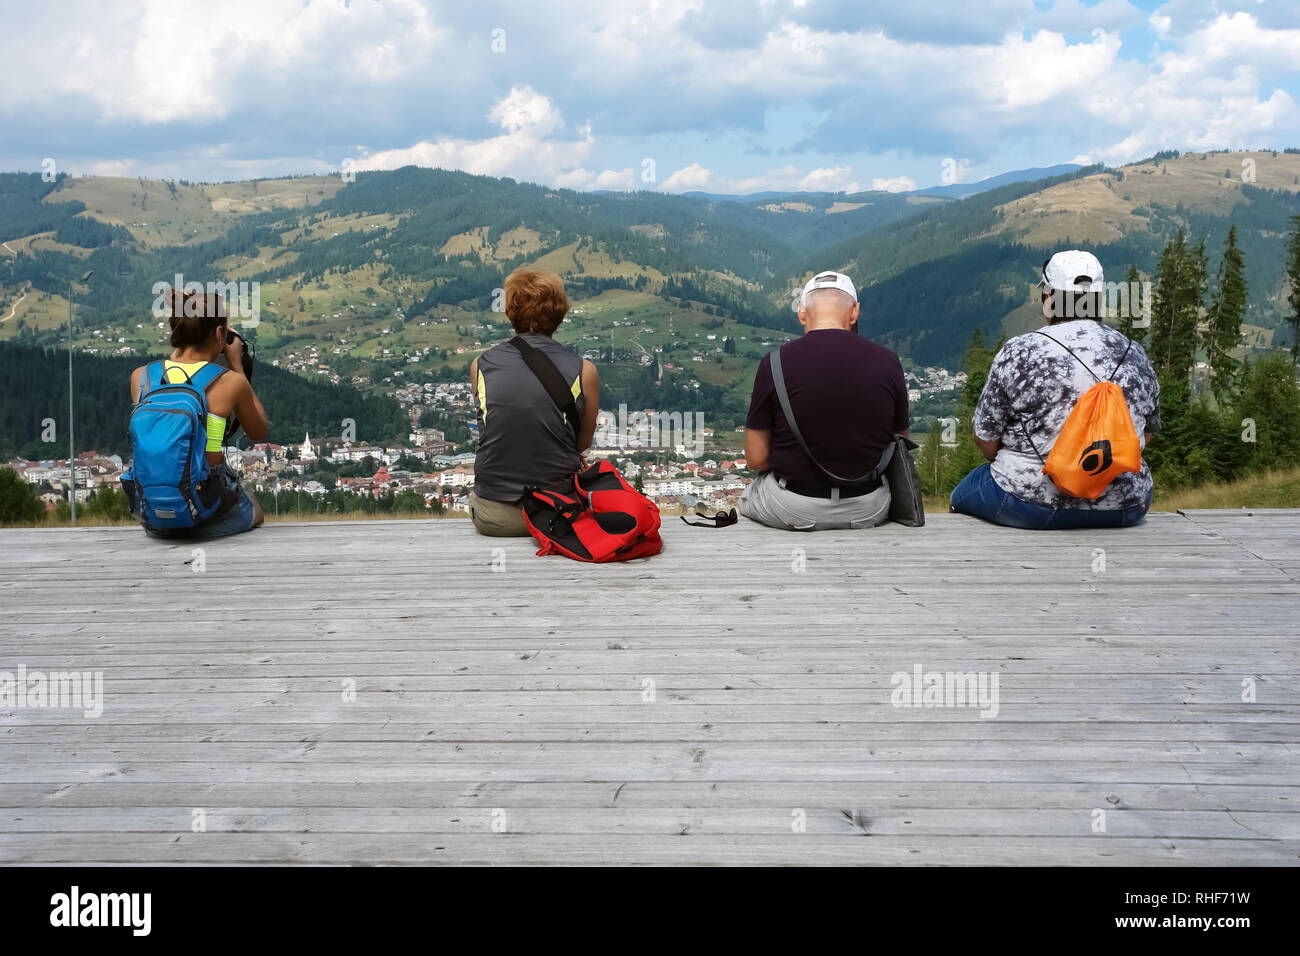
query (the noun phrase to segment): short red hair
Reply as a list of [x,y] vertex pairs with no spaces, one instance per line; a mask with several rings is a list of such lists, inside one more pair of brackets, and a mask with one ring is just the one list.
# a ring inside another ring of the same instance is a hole
[[558,328],[570,307],[559,275],[547,271],[519,268],[506,277],[504,286],[506,314],[516,332],[550,335]]

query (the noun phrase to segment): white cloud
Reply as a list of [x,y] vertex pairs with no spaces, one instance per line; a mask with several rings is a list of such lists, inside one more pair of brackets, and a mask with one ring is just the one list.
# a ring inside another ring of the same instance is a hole
[[[493,106],[488,115],[504,131],[499,135],[480,140],[450,137],[418,142],[408,147],[363,153],[354,163],[357,170],[393,169],[411,165],[460,170],[480,175],[509,176],[579,188],[594,187],[609,171],[593,174],[580,166],[590,153],[595,142],[590,125],[581,126],[578,139],[565,140],[547,138],[564,125],[561,113],[547,97],[526,86],[516,86]],[[622,174],[613,173],[615,181]]]
[[[424,1],[142,0],[134,7],[68,0],[6,8],[0,58],[6,65],[0,157],[25,169],[54,154],[63,168],[118,162],[192,178],[247,162],[248,176],[286,171],[336,167],[350,143],[367,142],[362,167],[385,168],[412,162],[589,189],[658,188],[667,191],[854,190],[871,181],[865,170],[905,172],[927,184],[938,179],[942,156],[965,156],[982,171],[1044,165],[1074,154],[1116,163],[1162,149],[1292,145],[1296,139],[1300,18],[1294,1],[1171,0],[1146,18],[1158,45],[1144,34],[1119,34],[1143,16],[1131,0],[1054,0],[1044,10],[1027,0],[955,8],[943,23],[929,0],[879,10],[852,0],[736,0],[659,0],[630,7],[575,0],[509,7],[490,0],[468,7]],[[641,182],[637,165],[643,156],[672,156],[676,170],[656,184]],[[499,23],[508,31],[507,53],[491,53],[489,28]],[[753,154],[781,156],[783,165],[755,172]]]
[[690,191],[705,191],[729,195],[742,195],[761,192],[857,192],[863,189],[853,177],[852,167],[846,165],[816,168],[808,172],[793,164],[769,170],[760,174],[743,177],[731,177],[719,174],[696,163],[691,163],[668,176],[658,187],[664,192],[679,193]]
[[1276,87],[1265,96],[1260,71],[1272,65],[1300,61],[1300,30],[1263,30],[1249,13],[1221,14],[1216,20],[1186,36],[1179,50],[1160,53],[1152,70],[1136,75],[1134,67],[1103,78],[1089,107],[1094,119],[1127,131],[1113,142],[1098,142],[1090,152],[1103,161],[1114,164],[1140,158],[1162,149],[1255,148],[1288,145],[1278,138],[1293,137],[1300,126],[1300,109],[1288,91]]
[[[0,39],[0,57],[12,67],[6,71],[6,100],[42,103],[66,93],[94,104],[101,120],[163,124],[175,121],[201,122],[225,117],[241,109],[244,95],[265,95],[266,86],[247,88],[245,78],[262,76],[279,86],[287,76],[307,77],[336,88],[391,80],[415,69],[445,36],[434,28],[429,10],[416,0],[397,0],[384,4],[303,3],[299,0],[227,0],[219,7],[205,0],[148,0],[131,8],[81,4],[81,10],[51,7],[33,13],[29,26],[40,33],[40,43],[22,43],[7,11],[5,15],[9,44]],[[31,63],[32,69],[12,69],[16,63]]]
[[697,163],[693,163],[674,172],[661,183],[660,188],[664,192],[677,193],[695,190],[705,190],[713,186],[714,175],[711,170],[703,167]]
[[563,119],[549,99],[526,86],[513,86],[508,95],[498,102],[489,113],[489,117],[509,133],[527,132],[538,137],[544,137],[563,126]]
[[862,191],[860,185],[852,179],[852,168],[846,164],[839,166],[815,169],[799,180],[797,189],[801,191],[826,192],[857,192]]
[[874,178],[871,183],[870,189],[874,191],[897,192],[907,192],[917,189],[917,182],[909,176],[900,176],[891,178]]

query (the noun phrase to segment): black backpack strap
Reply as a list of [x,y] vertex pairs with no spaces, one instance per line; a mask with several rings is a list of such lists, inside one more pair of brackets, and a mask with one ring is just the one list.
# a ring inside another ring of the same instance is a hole
[[525,363],[541,383],[554,403],[564,416],[573,430],[576,444],[580,431],[580,420],[575,398],[570,387],[566,385],[561,373],[547,356],[517,334],[507,342],[520,352]]
[[853,484],[878,478],[886,469],[893,454],[895,443],[891,441],[886,447],[881,459],[877,466],[862,476],[855,478],[847,478],[836,474],[825,467],[814,457],[801,433],[791,407],[783,374],[780,356],[780,346],[769,354],[770,364],[774,384],[780,406],[793,435],[808,458],[821,472],[834,481],[846,484]]
[[1040,329],[1041,330],[1035,330],[1035,334],[1041,335],[1067,351],[1077,361],[1099,382],[1103,381],[1083,360],[1078,357],[1078,355],[1062,343],[1053,337],[1048,335]]
[[[1102,379],[1072,350],[1058,340],[1039,329],[1034,331],[1063,349],[1068,353],[1088,371],[1090,375],[1100,383]],[[1022,432],[1036,455],[1045,466],[1045,460],[1033,441],[1025,425],[1025,416],[1017,412],[1017,418]]]
[[1037,457],[1039,457],[1041,463],[1045,465],[1045,460],[1037,448],[1030,435],[1024,423],[1024,417],[1018,414],[1017,419],[1022,431],[1034,452]]
[[1133,340],[1129,339],[1125,350],[1121,358],[1116,364],[1107,381],[1113,381],[1115,375],[1126,359],[1133,344]]

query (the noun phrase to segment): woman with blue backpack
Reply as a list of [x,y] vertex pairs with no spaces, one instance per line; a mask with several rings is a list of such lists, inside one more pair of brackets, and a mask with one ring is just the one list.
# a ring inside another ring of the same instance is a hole
[[215,538],[249,531],[263,522],[263,510],[241,485],[225,461],[223,446],[226,435],[240,425],[253,441],[264,441],[269,430],[266,414],[250,383],[244,367],[245,346],[241,337],[228,326],[224,304],[218,294],[171,292],[171,356],[134,370],[130,386],[134,404],[130,421],[132,464],[121,482],[148,535],[163,538]]

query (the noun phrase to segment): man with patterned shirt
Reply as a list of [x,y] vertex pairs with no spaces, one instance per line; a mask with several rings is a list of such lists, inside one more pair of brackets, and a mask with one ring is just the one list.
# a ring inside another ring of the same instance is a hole
[[1044,266],[1041,284],[1045,328],[1009,339],[995,357],[972,421],[977,446],[989,461],[968,474],[951,494],[950,509],[1002,525],[1033,530],[1130,526],[1142,520],[1151,506],[1152,476],[1144,459],[1139,471],[1119,474],[1096,501],[1073,497],[1062,492],[1041,469],[1079,397],[1099,381],[1111,380],[1122,390],[1143,448],[1160,426],[1158,380],[1142,347],[1102,322],[1102,267],[1090,252],[1071,250],[1054,254]]

